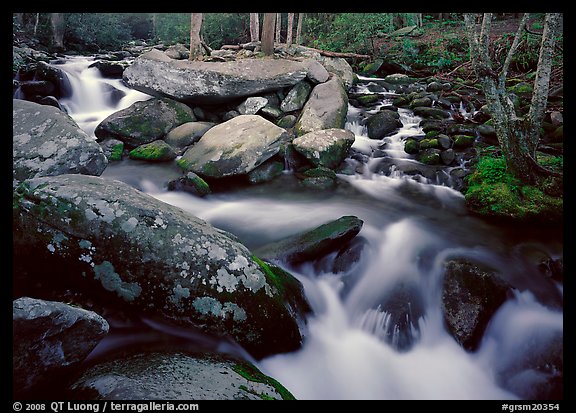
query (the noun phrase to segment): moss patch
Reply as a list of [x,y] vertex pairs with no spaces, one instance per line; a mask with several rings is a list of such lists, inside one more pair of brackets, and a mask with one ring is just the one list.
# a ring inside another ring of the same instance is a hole
[[124,148],[124,143],[119,143],[121,144],[114,145],[111,149],[109,160],[114,161],[120,161],[122,158],[122,156]]
[[171,146],[160,140],[158,140],[151,143],[142,145],[130,151],[129,156],[131,159],[151,161],[156,162],[169,161],[175,159],[177,155],[174,151]]
[[[262,383],[271,386],[279,393],[283,400],[296,400],[294,396],[281,384],[276,380],[270,377],[265,375],[256,368],[256,367],[249,363],[245,362],[240,362],[231,367],[235,372],[243,377],[248,380],[253,382]],[[261,394],[260,397],[264,398]],[[267,395],[264,397],[268,397]]]

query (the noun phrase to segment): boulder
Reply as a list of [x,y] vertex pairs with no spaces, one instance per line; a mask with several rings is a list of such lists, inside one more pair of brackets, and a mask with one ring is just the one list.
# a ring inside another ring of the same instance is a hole
[[166,56],[170,57],[172,59],[178,59],[176,60],[184,59],[188,59],[190,54],[190,52],[188,48],[184,45],[180,43],[178,43],[168,47],[164,52]]
[[13,371],[14,389],[16,394],[24,393],[35,387],[51,381],[70,371],[69,369],[81,363],[103,337],[108,333],[109,327],[107,321],[94,312],[75,307],[59,302],[47,301],[26,297],[22,297],[13,301]]
[[317,60],[321,63],[328,72],[333,74],[339,77],[346,91],[352,87],[354,83],[355,79],[355,75],[353,70],[349,63],[343,58],[335,58],[331,57],[319,56]]
[[91,175],[100,175],[107,166],[107,159],[101,147],[78,126],[73,119],[64,112],[54,107],[16,99],[13,103],[13,177],[15,184],[26,179],[36,177],[75,173]]
[[30,180],[15,193],[13,199],[13,234],[15,283],[24,288],[27,283],[44,284],[52,291],[75,289],[89,296],[96,302],[148,317],[168,320],[179,325],[197,328],[207,334],[231,337],[255,357],[260,358],[271,354],[296,350],[301,344],[299,325],[309,308],[299,282],[289,274],[258,259],[234,236],[213,226],[181,209],[167,204],[141,192],[122,182],[81,175],[62,175]]
[[199,176],[192,172],[188,172],[183,176],[179,178],[168,183],[168,190],[184,191],[202,197],[211,193],[211,190],[208,184]]
[[433,148],[429,148],[427,149],[421,150],[418,155],[418,160],[424,164],[429,165],[437,165],[441,163],[441,158],[440,153],[442,152],[438,149]]
[[293,395],[276,380],[263,374],[253,364],[222,354],[191,354],[180,352],[164,352],[157,351],[146,353],[135,353],[128,356],[105,361],[95,365],[82,374],[71,386],[70,392],[74,399],[95,400],[284,400],[294,400]]
[[314,166],[322,166],[333,169],[337,167],[344,159],[355,140],[355,135],[350,131],[342,129],[326,129],[317,131],[310,132],[293,140],[294,149],[306,157]]
[[336,220],[331,221],[308,231],[290,236],[258,248],[254,251],[257,256],[270,260],[286,262],[295,264],[310,260],[317,259],[330,252],[339,250],[342,245],[351,240],[359,233],[364,222],[355,216],[344,216]]
[[214,178],[220,178],[235,175],[246,174],[279,152],[281,144],[288,140],[288,132],[258,115],[241,115],[216,126],[207,131],[197,143],[190,147],[178,161],[178,165],[187,171],[192,171],[202,176]]
[[111,78],[121,78],[124,71],[129,65],[126,61],[117,61],[99,60],[88,67],[95,67],[99,70],[100,74],[104,77]]
[[284,164],[276,160],[270,159],[257,167],[248,173],[248,181],[252,184],[257,184],[270,181],[279,176],[283,174],[284,168]]
[[54,94],[56,89],[53,83],[45,80],[34,80],[30,81],[20,81],[20,87],[21,91],[25,94],[26,97],[43,96],[48,96]]
[[280,127],[287,129],[291,128],[296,124],[297,118],[296,116],[289,114],[285,116],[284,116],[277,121],[276,124]]
[[323,190],[332,189],[336,187],[337,183],[337,177],[335,172],[331,169],[321,166],[316,168],[308,169],[302,173],[301,180],[302,185],[305,187],[316,190]]
[[64,98],[72,96],[72,87],[69,79],[66,73],[59,68],[42,61],[38,61],[36,68],[36,79],[48,81],[55,85],[55,96],[59,98]]
[[305,62],[307,66],[307,77],[313,84],[324,83],[329,79],[330,75],[326,69],[321,63],[314,59],[306,59]]
[[399,73],[394,73],[396,74],[391,74],[386,76],[384,79],[385,82],[396,85],[404,85],[409,84],[414,82],[408,75]]
[[342,83],[339,78],[335,77],[326,82],[315,86],[312,91],[308,100],[304,106],[295,126],[296,131],[298,135],[303,135],[306,133],[323,129],[327,129],[334,128],[343,129],[345,124],[348,107],[348,97]]
[[130,151],[128,156],[132,159],[153,162],[162,162],[171,161],[175,159],[177,155],[173,148],[163,140],[156,140],[156,141],[146,144],[141,145]]
[[198,104],[212,104],[230,101],[292,86],[304,79],[307,75],[308,69],[306,63],[283,59],[240,59],[235,61],[221,62],[208,62],[171,59],[161,51],[153,49],[135,59],[132,65],[124,71],[123,78],[132,88],[154,96],[165,96],[184,102]]
[[198,121],[199,122],[188,122],[174,128],[165,136],[164,141],[174,148],[184,148],[198,141],[204,134],[207,131],[215,125],[215,123]]
[[196,120],[191,108],[184,104],[168,98],[162,98],[136,102],[127,108],[116,112],[104,119],[95,129],[95,135],[99,138],[113,137],[122,141],[128,146],[133,148],[140,145],[161,139],[170,131],[176,127],[188,122],[192,122]]
[[416,154],[418,153],[420,148],[418,140],[411,138],[409,138],[405,140],[404,147],[404,151],[409,154]]
[[471,352],[476,350],[481,340],[488,323],[496,311],[505,301],[511,292],[511,288],[496,271],[462,259],[454,259],[445,263],[445,271],[442,296],[442,308],[444,319],[449,331],[458,343]]
[[268,99],[261,97],[249,97],[242,103],[237,107],[239,114],[244,115],[254,115],[257,113],[268,104]]
[[295,85],[288,93],[285,98],[280,105],[280,109],[284,112],[291,112],[302,109],[306,102],[310,93],[312,88],[308,82],[302,81]]
[[455,149],[459,149],[468,148],[473,146],[475,141],[475,137],[473,136],[461,135],[457,135],[453,136],[453,146]]
[[414,114],[420,116],[427,118],[438,119],[446,119],[450,118],[450,113],[449,111],[433,107],[418,106],[413,108]]
[[124,149],[124,143],[116,139],[107,139],[99,143],[109,161],[118,161],[122,160],[123,153]]
[[366,122],[368,137],[372,139],[381,139],[395,132],[403,126],[403,125],[399,118],[399,114],[397,112],[390,110],[382,110],[377,113],[369,117]]

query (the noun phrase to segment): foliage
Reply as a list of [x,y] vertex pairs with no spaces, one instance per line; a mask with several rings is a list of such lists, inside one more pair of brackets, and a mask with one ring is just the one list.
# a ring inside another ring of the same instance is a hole
[[249,13],[208,13],[204,15],[204,19],[202,31],[205,42],[213,49],[218,49],[225,44],[235,44],[248,42],[250,40],[249,29]]
[[190,13],[156,13],[156,27],[154,40],[169,44],[181,43],[188,44],[190,39]]
[[66,26],[65,37],[65,42],[68,48],[73,49],[94,51],[119,49],[132,38],[130,27],[124,21],[124,15],[117,13],[67,13],[65,17]]
[[[562,222],[563,200],[561,196],[557,197],[548,195],[541,189],[535,186],[525,185],[507,171],[506,162],[501,153],[490,146],[481,155],[475,170],[467,179],[468,187],[465,192],[466,203],[471,210],[485,216],[495,218],[510,218],[522,221],[535,220],[546,222]],[[562,157],[549,157],[543,164],[555,165],[562,164]]]

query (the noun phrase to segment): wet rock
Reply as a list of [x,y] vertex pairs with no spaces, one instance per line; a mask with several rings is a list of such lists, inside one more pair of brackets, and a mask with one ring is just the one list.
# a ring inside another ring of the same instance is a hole
[[217,178],[234,175],[247,174],[265,161],[278,153],[282,144],[288,140],[288,135],[286,131],[258,115],[242,115],[213,127],[205,133],[199,141],[188,149],[177,164],[187,171],[192,171],[202,176]]
[[396,85],[404,85],[408,84],[413,83],[413,81],[408,75],[399,73],[395,73],[397,74],[391,74],[386,76],[384,80],[388,83]]
[[440,148],[445,149],[449,149],[452,145],[452,140],[446,135],[442,134],[438,134],[436,137],[436,141],[437,140],[440,147]]
[[156,141],[146,144],[141,145],[130,151],[129,156],[131,159],[140,160],[151,162],[162,162],[171,161],[175,159],[177,155],[173,148],[163,140],[156,140]]
[[264,107],[268,104],[268,100],[263,97],[249,97],[242,103],[237,108],[238,112],[242,115],[254,115],[260,111]]
[[430,107],[432,104],[432,99],[428,97],[421,97],[423,98],[418,98],[411,101],[409,106],[412,108],[417,107]]
[[313,189],[322,190],[326,190],[335,188],[337,184],[336,180],[337,180],[336,174],[333,170],[320,166],[320,167],[309,169],[302,173],[302,183],[305,187]]
[[450,116],[450,112],[442,109],[431,107],[422,107],[414,107],[413,110],[415,115],[420,116],[427,118],[438,119],[448,119]]
[[124,149],[124,144],[122,141],[115,139],[107,139],[99,143],[109,161],[118,161],[122,160],[123,153]]
[[397,112],[390,110],[382,110],[368,118],[366,122],[368,137],[372,139],[381,139],[395,132],[403,126],[399,118],[399,114]]
[[55,107],[62,111],[64,111],[64,110],[57,99],[53,96],[45,96],[38,99],[37,103],[44,105],[47,105]]
[[178,352],[151,352],[149,353],[137,353],[124,357],[105,361],[95,365],[81,375],[71,386],[71,396],[75,399],[102,400],[284,400],[294,399],[291,393],[275,380],[263,374],[251,363],[220,354],[190,354]]
[[215,123],[209,122],[201,122],[191,122],[185,123],[169,131],[164,140],[166,143],[175,148],[183,148],[197,142],[204,134],[207,131],[215,125]]
[[90,296],[94,301],[149,317],[169,320],[179,325],[195,327],[207,334],[231,337],[257,358],[280,352],[293,351],[301,345],[299,325],[309,308],[300,283],[289,274],[276,269],[259,260],[231,234],[218,229],[186,212],[143,193],[122,182],[81,175],[62,175],[57,177],[39,178],[30,181],[14,195],[13,233],[15,282],[22,288],[28,283],[47,283],[52,291],[75,289]]
[[292,142],[294,149],[306,157],[314,166],[323,166],[329,168],[336,168],[344,159],[355,140],[355,136],[352,132],[342,129],[323,129],[325,130],[316,131],[305,134],[293,140]]
[[145,100],[136,102],[127,108],[114,113],[103,120],[95,129],[95,135],[101,139],[112,137],[121,140],[129,147],[134,147],[161,139],[170,131],[176,127],[188,122],[192,122],[196,120],[190,108],[184,104],[167,98]]
[[268,160],[257,167],[248,173],[248,181],[253,184],[257,184],[270,181],[276,178],[282,174],[284,170],[284,163],[274,160]]
[[409,154],[416,154],[418,153],[420,148],[419,145],[419,141],[415,139],[406,139],[404,146],[404,151]]
[[297,120],[297,117],[293,115],[289,114],[289,115],[284,116],[280,119],[277,121],[277,125],[282,128],[287,129],[292,128],[295,124]]
[[454,150],[450,148],[450,149],[443,150],[440,154],[440,156],[441,160],[444,165],[449,165],[453,163],[455,159],[455,154]]
[[48,81],[54,85],[55,85],[55,97],[60,98],[70,97],[72,94],[72,86],[65,72],[60,69],[45,62],[39,61],[36,67],[36,79]]
[[452,146],[456,149],[458,149],[469,148],[473,146],[475,141],[475,137],[473,136],[461,135],[456,135],[452,137],[454,142]]
[[13,103],[13,177],[15,185],[27,178],[74,173],[93,175],[100,175],[107,165],[107,160],[101,147],[83,131],[76,124],[66,113],[54,107],[16,99]]
[[312,89],[309,83],[305,81],[301,81],[291,88],[285,98],[280,105],[280,109],[284,112],[291,112],[302,109],[304,106]]
[[99,60],[88,67],[96,67],[99,71],[103,77],[112,78],[121,78],[125,69],[129,66],[128,62],[124,61],[123,62],[115,61]]
[[449,260],[445,265],[446,271],[444,277],[442,299],[442,309],[447,327],[457,342],[470,351],[477,349],[489,321],[511,292],[511,287],[503,281],[501,277],[496,271],[462,259]]
[[441,159],[440,155],[441,151],[438,149],[433,148],[429,148],[419,152],[418,159],[421,162],[427,165],[437,165],[441,163]]
[[309,231],[294,235],[260,247],[255,250],[255,254],[260,257],[270,260],[287,262],[295,264],[318,258],[332,251],[336,251],[345,243],[353,239],[360,231],[364,222],[355,216],[344,216],[336,220],[331,221]]
[[52,95],[56,89],[53,83],[45,80],[36,80],[32,81],[24,81],[20,82],[20,88],[23,93],[28,97],[37,96],[35,95],[44,96]]
[[211,193],[211,190],[208,184],[201,178],[193,172],[187,172],[184,176],[172,181],[168,182],[168,190],[184,191],[202,197]]
[[13,368],[14,390],[16,395],[23,394],[37,386],[42,386],[68,373],[84,359],[108,332],[109,326],[105,319],[93,312],[65,304],[60,302],[48,301],[26,297],[22,297],[13,301]]

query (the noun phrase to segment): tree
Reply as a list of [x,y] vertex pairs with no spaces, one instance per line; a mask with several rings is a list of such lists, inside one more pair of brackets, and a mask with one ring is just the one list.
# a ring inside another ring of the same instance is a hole
[[507,168],[515,177],[528,184],[538,184],[551,175],[559,175],[548,170],[537,163],[535,153],[537,148],[548,96],[554,44],[561,17],[561,13],[550,13],[546,14],[532,99],[528,114],[524,117],[518,117],[513,103],[505,88],[507,73],[515,52],[519,45],[521,36],[530,14],[525,13],[518,28],[516,35],[503,64],[498,73],[495,70],[489,54],[490,32],[492,13],[484,13],[479,34],[477,30],[474,14],[465,14],[464,16],[473,67],[482,85],[499,143],[506,162]]
[[305,13],[299,13],[297,26],[296,39],[296,44],[299,45],[301,44],[301,40],[302,26]]
[[259,14],[257,13],[250,13],[250,32],[251,42],[256,42],[260,40],[259,25]]
[[262,31],[262,50],[266,56],[272,55],[274,51],[274,38],[276,13],[264,13],[264,17]]
[[281,13],[277,13],[276,16],[276,23],[275,40],[277,43],[281,43]]
[[[52,38],[54,47],[58,50],[64,50],[64,40],[63,42],[65,29],[64,15],[61,13],[50,13],[50,19],[52,30]],[[37,22],[35,28],[35,33],[37,28]],[[38,22],[38,16],[37,19]]]
[[202,42],[200,37],[200,33],[202,25],[203,17],[203,13],[191,13],[190,41],[190,53],[189,60],[194,60],[203,55],[204,48],[203,50]]
[[288,13],[287,31],[286,42],[289,47],[292,44],[293,30],[294,13]]

